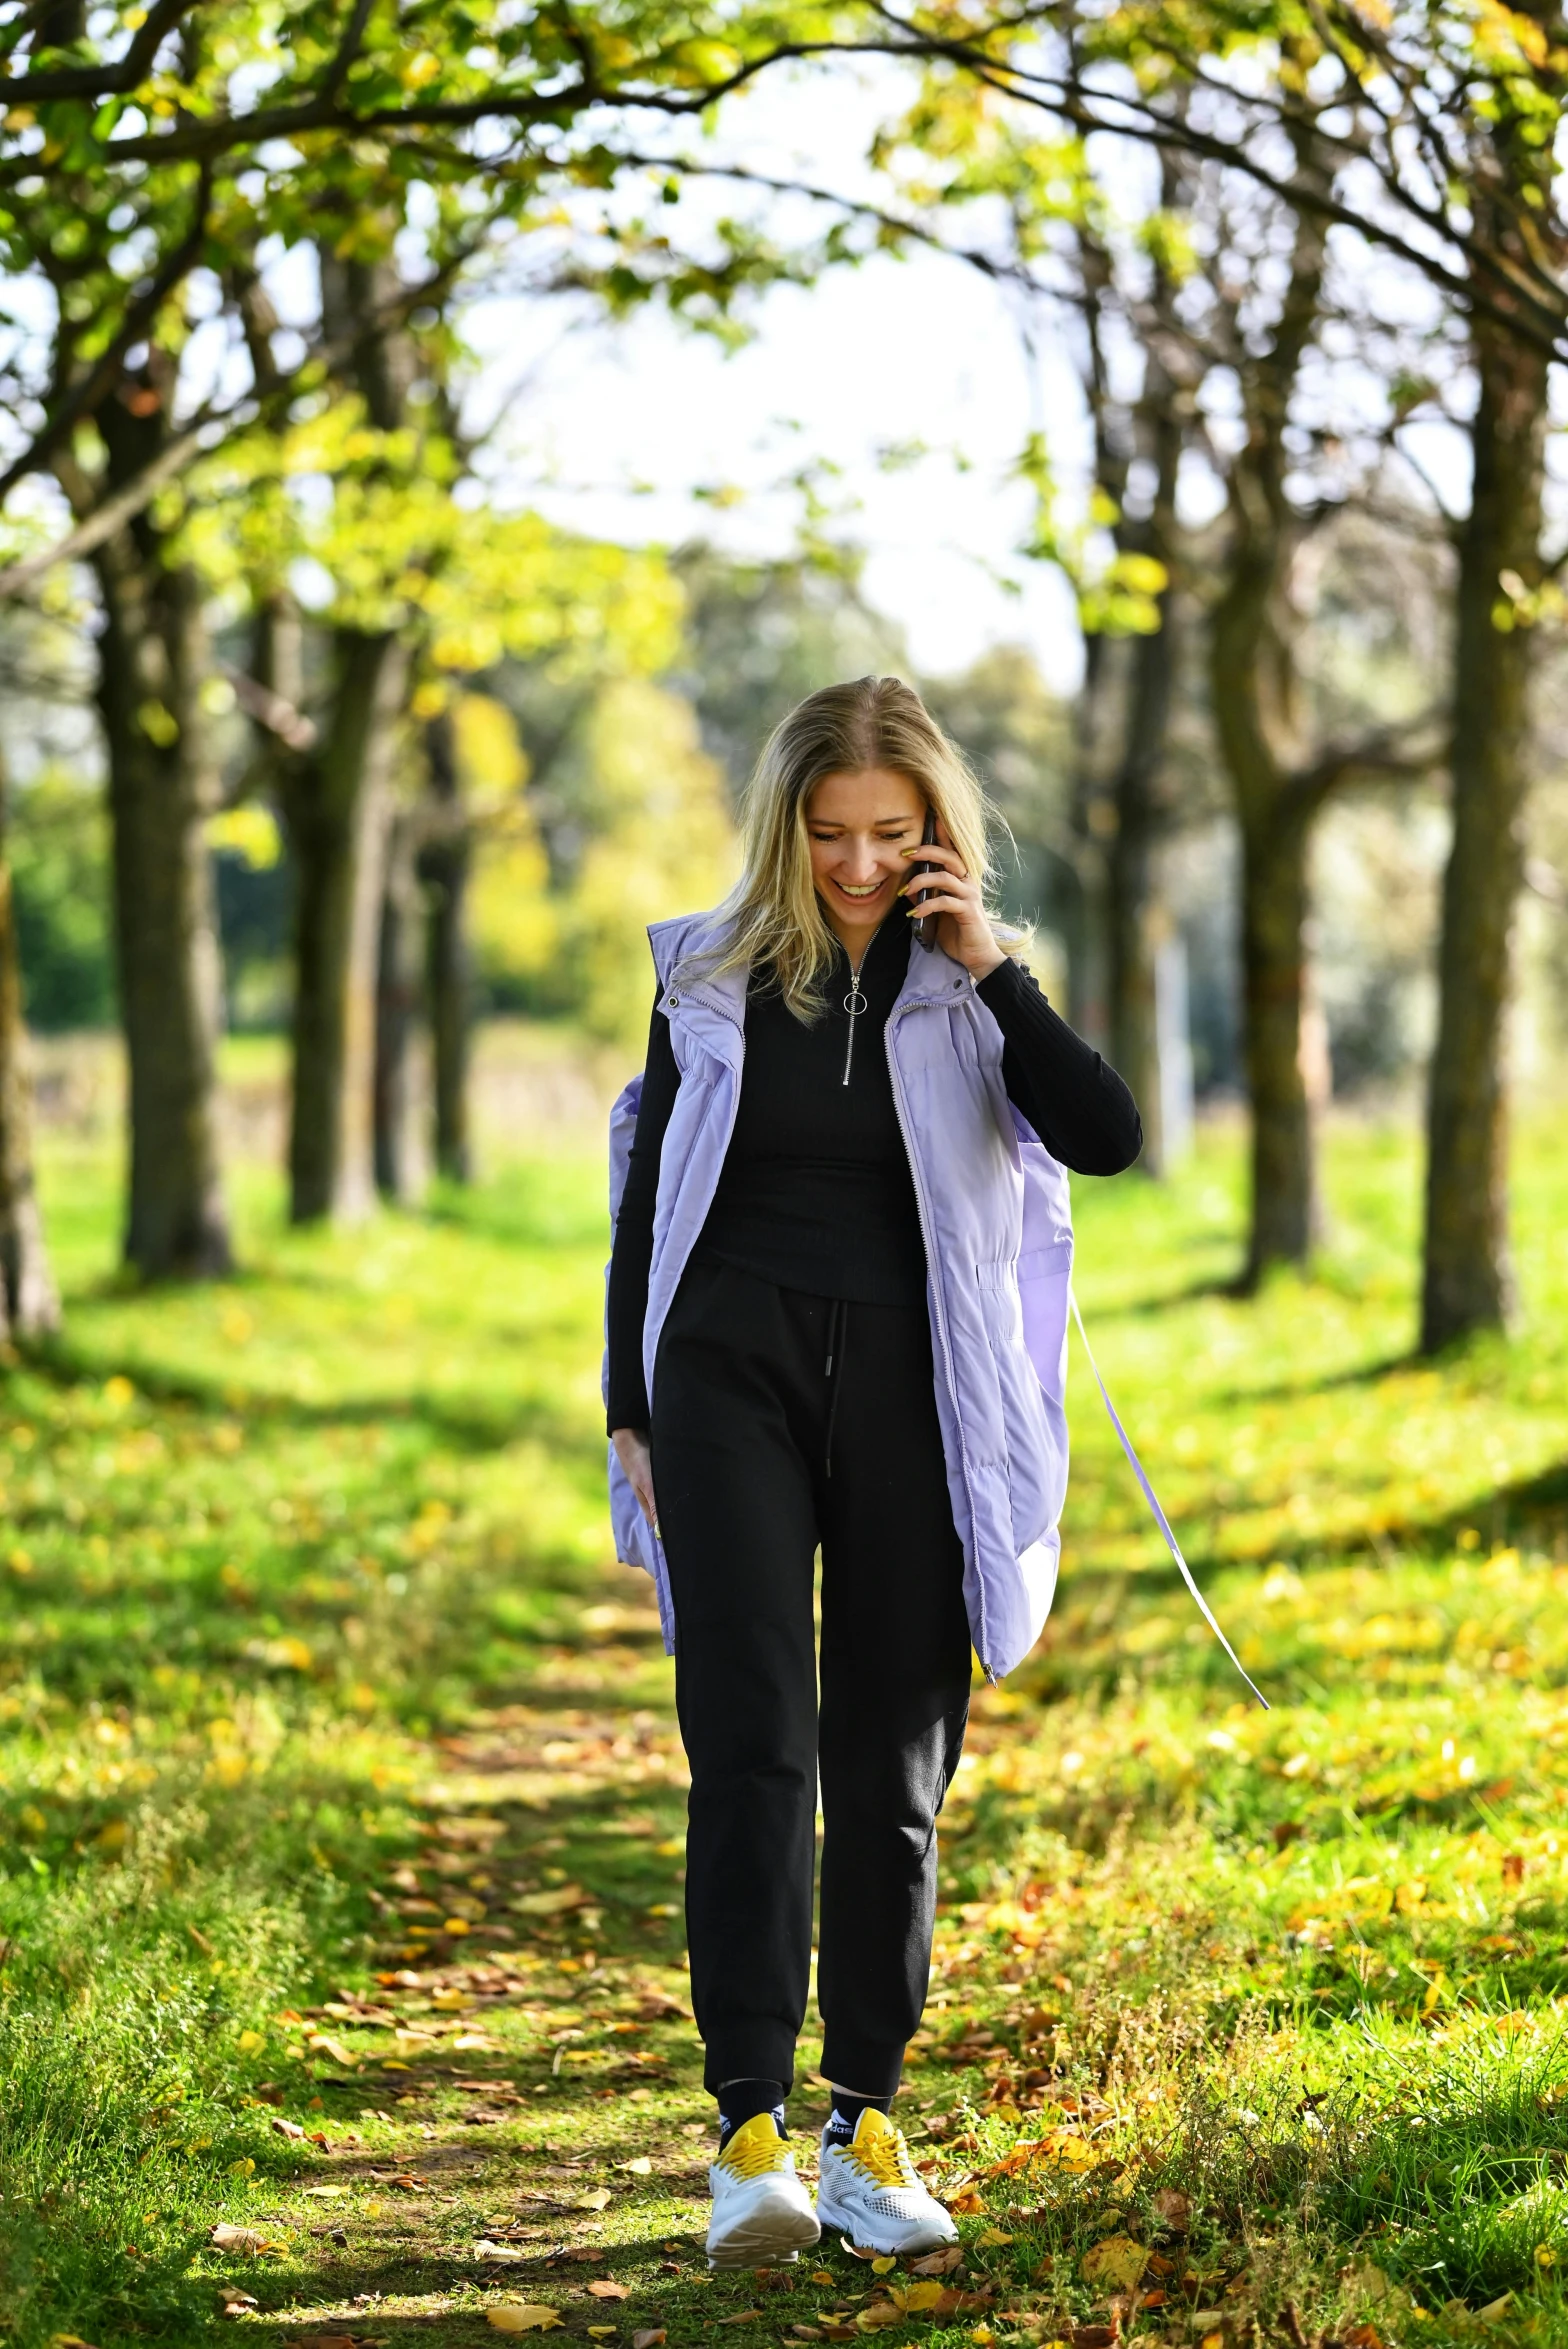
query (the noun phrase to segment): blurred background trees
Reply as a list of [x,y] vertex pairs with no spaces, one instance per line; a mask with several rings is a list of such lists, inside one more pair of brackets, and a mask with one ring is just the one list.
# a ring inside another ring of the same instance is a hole
[[[1510,1019],[1559,1054],[1564,944],[1561,586],[1544,438],[1568,287],[1551,140],[1562,63],[1520,16],[1468,28],[1412,8],[1368,52],[1360,17],[1230,22],[1221,11],[958,13],[937,43],[912,23],[865,182],[839,199],[805,163],[786,185],[758,171],[737,217],[706,188],[747,174],[707,139],[729,93],[818,39],[885,53],[886,26],[856,12],[671,17],[640,0],[565,19],[284,8],[275,19],[169,0],[155,13],[17,15],[0,234],[17,295],[0,398],[11,534],[1,641],[9,802],[0,930],[0,1261],[15,1326],[46,1327],[54,1309],[29,1178],[19,1004],[40,1032],[118,1026],[128,1067],[125,1257],[140,1276],[221,1274],[232,1260],[220,1152],[218,1049],[226,1030],[287,1036],[290,1216],[350,1219],[472,1171],[471,1034],[480,1020],[548,1022],[630,1055],[647,1022],[646,922],[721,894],[735,870],[738,795],[770,725],[829,678],[914,666],[899,627],[870,597],[852,529],[813,510],[796,551],[743,557],[715,537],[633,548],[544,522],[489,467],[497,375],[468,332],[485,300],[567,301],[613,322],[649,306],[728,337],[773,286],[805,288],[881,246],[941,245],[1073,359],[1078,404],[991,461],[1033,485],[1037,521],[1020,553],[1070,582],[1083,654],[1076,688],[1025,634],[918,682],[982,771],[997,812],[1003,910],[1034,928],[1036,967],[1139,1092],[1156,1179],[1185,1149],[1195,1105],[1242,1104],[1252,1137],[1246,1282],[1310,1259],[1322,1222],[1315,1133],[1332,1096],[1428,1102],[1422,1344],[1435,1348],[1509,1313],[1505,1143]],[[1468,443],[1471,476],[1429,465],[1433,431]],[[1520,895],[1530,910],[1523,1013],[1513,1014]]]

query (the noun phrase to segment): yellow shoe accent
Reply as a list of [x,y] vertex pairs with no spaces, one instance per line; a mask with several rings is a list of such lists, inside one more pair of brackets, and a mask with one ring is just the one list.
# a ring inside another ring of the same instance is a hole
[[787,2143],[779,2134],[770,2112],[755,2115],[734,2130],[714,2165],[738,2179],[750,2179],[794,2167]]
[[904,2136],[888,2117],[872,2106],[860,2115],[850,2147],[841,2149],[843,2157],[878,2188],[920,2188],[920,2181],[913,2168]]

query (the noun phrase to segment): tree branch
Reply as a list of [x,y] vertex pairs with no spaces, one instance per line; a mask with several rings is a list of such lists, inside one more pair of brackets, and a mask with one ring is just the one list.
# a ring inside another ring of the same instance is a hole
[[147,334],[161,306],[192,268],[205,240],[212,181],[211,164],[202,163],[191,225],[178,247],[168,255],[150,284],[129,305],[119,329],[91,369],[71,388],[27,449],[0,473],[0,505],[17,483],[33,471],[66,439],[79,421],[93,412],[118,377],[125,353]]
[[1404,727],[1384,727],[1354,741],[1331,746],[1307,767],[1295,771],[1286,781],[1284,795],[1295,811],[1312,811],[1335,791],[1354,779],[1370,782],[1408,782],[1430,773],[1446,756],[1446,743],[1437,735],[1427,747],[1396,748],[1424,727],[1437,729],[1440,722],[1432,712]]
[[28,105],[63,99],[99,100],[133,91],[146,77],[165,38],[197,4],[197,0],[157,0],[120,59],[96,65],[32,70],[16,76],[0,73],[0,97],[7,106]]

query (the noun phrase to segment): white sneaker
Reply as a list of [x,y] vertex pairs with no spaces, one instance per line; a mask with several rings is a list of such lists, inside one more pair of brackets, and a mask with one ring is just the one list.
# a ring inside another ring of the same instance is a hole
[[956,2241],[959,2235],[950,2213],[928,2192],[913,2169],[904,2136],[884,2114],[870,2106],[861,2113],[850,2146],[833,2143],[824,2130],[816,2207],[821,2223],[843,2231],[856,2246],[887,2254],[926,2252]]
[[710,2265],[719,2269],[763,2266],[794,2259],[800,2249],[817,2244],[821,2230],[805,2188],[795,2172],[794,2160],[770,2113],[763,2112],[735,2129],[708,2173],[714,2203],[706,2244]]

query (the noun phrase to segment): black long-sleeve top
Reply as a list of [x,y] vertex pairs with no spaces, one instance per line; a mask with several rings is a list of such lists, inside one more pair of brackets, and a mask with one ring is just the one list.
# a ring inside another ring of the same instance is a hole
[[[775,987],[754,978],[745,1003],[746,1050],[734,1133],[697,1249],[789,1288],[852,1302],[907,1304],[924,1296],[926,1270],[912,1177],[894,1104],[883,1031],[908,971],[909,930],[895,917],[878,930],[860,966],[861,997],[850,1053],[849,966],[841,948],[826,989],[827,1011],[809,1026],[792,1015]],[[1130,1166],[1143,1144],[1139,1113],[1124,1080],[1060,1018],[1025,968],[1007,958],[976,987],[1003,1034],[1002,1072],[1007,1093],[1055,1158],[1079,1173],[1109,1175]],[[649,1413],[642,1354],[660,1153],[680,1082],[667,1022],[655,1001],[638,1121],[613,1242],[608,1299],[608,1427],[647,1429]]]

